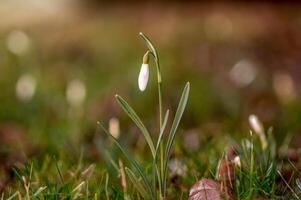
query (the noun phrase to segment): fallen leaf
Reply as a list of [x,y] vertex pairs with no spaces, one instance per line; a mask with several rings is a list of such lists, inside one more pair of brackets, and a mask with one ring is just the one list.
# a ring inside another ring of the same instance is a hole
[[211,179],[204,178],[194,184],[191,188],[189,194],[189,200],[221,200],[222,198],[221,199],[220,183],[216,181]]
[[226,159],[222,159],[221,161],[220,159],[219,166],[217,171],[217,175],[218,179],[219,180],[226,183],[228,186],[232,184],[229,184],[235,179],[234,174],[235,170],[234,165],[231,161]]

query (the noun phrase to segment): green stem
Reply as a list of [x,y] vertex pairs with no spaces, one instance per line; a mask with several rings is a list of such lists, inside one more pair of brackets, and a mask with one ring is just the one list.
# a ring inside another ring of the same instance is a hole
[[[153,56],[156,64],[157,76],[158,91],[159,109],[159,123],[160,127],[160,131],[163,125],[163,114],[162,95],[162,81],[160,68],[158,55],[156,50],[152,43],[147,36],[140,32],[139,34],[143,39],[146,43],[147,46],[149,50]],[[163,195],[165,194],[164,188],[163,190],[162,186],[164,174],[164,145],[163,140],[160,144],[160,170],[162,171],[157,173],[158,179],[159,190],[160,196],[159,200],[163,199]],[[154,161],[156,164],[156,158],[153,159],[155,159]],[[145,60],[145,62],[148,62],[148,60]]]
[[250,168],[250,190],[249,199],[251,199],[253,192],[253,179],[254,163],[254,146],[252,134],[251,135],[251,153]]
[[[159,61],[158,57],[155,57],[156,66],[157,72],[157,77],[158,91],[159,109],[159,121],[160,129],[159,129],[160,131],[163,125],[163,112],[162,95],[162,81],[160,68]],[[161,176],[159,177],[163,177],[164,171],[164,147],[163,140],[160,145],[160,162]],[[161,184],[159,184],[160,188],[159,187],[160,193],[160,199],[162,199],[164,193],[162,190]],[[162,180],[160,180],[158,181],[162,183]]]
[[163,113],[162,96],[162,83],[161,72],[159,63],[159,59],[155,57],[156,66],[157,72],[157,78],[158,90],[159,106],[159,116],[160,128],[162,128],[163,122]]

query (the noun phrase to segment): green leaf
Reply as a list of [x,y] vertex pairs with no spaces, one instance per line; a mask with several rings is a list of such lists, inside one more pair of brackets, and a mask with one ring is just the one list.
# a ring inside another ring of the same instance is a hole
[[145,188],[141,183],[140,181],[135,175],[129,168],[125,167],[125,170],[129,178],[136,189],[144,199],[150,199],[149,195],[145,189]]
[[183,114],[188,100],[190,88],[190,84],[191,83],[187,82],[184,89],[178,106],[173,123],[172,124],[168,139],[167,144],[165,151],[165,155],[164,172],[163,183],[164,191],[165,191],[167,176],[167,167],[169,160],[171,149],[176,133],[178,126]]
[[110,153],[109,153],[106,149],[104,153],[108,160],[116,171],[118,172],[119,170],[119,168],[117,164],[112,157]]
[[276,155],[276,143],[273,133],[273,129],[274,128],[270,127],[267,132],[268,143],[268,147],[270,152],[271,158],[274,159]]
[[169,114],[169,110],[167,110],[165,115],[162,127],[161,126],[159,136],[158,138],[155,152],[155,156],[153,160],[153,176],[154,186],[155,188],[156,174],[158,178],[158,182],[160,188],[162,184],[162,182],[161,175],[159,171],[157,164],[156,166],[157,159],[157,155],[159,147],[163,137],[164,132],[167,122]]
[[131,157],[131,156],[121,144],[115,139],[103,125],[99,122],[98,123],[98,124],[105,133],[112,139],[115,144],[122,152],[125,156],[135,168],[141,177],[145,186],[153,197],[153,190],[151,188],[150,184],[147,179],[142,170],[140,166],[136,161],[135,159]]
[[149,145],[153,158],[155,157],[155,148],[153,142],[149,133],[144,125],[138,116],[135,112],[130,106],[123,98],[118,95],[115,96],[117,101],[122,108],[134,122],[138,127],[141,131],[145,138],[148,145]]
[[162,79],[161,76],[161,72],[159,63],[159,59],[158,54],[156,49],[151,41],[144,33],[140,32],[139,34],[145,42],[149,50],[154,57],[156,65],[157,71],[157,75],[158,83],[161,83]]
[[144,33],[140,32],[139,35],[142,37],[146,44],[148,48],[152,53],[154,56],[157,61],[158,59],[158,55],[156,50],[154,46],[151,41]]
[[163,138],[164,130],[165,130],[169,115],[169,110],[167,110],[164,118],[163,124],[160,130],[160,132],[157,142],[156,149],[155,153],[157,153],[154,155],[157,155],[158,150],[162,139]]
[[33,196],[36,197],[37,196],[48,187],[46,186],[42,187],[44,186],[40,187],[39,187],[37,191],[35,192]]
[[15,198],[19,193],[19,191],[16,192],[11,196],[8,198],[7,199],[7,200],[11,200]]

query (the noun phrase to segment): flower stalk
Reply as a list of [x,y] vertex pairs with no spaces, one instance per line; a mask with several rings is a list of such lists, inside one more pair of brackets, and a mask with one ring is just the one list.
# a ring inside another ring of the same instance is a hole
[[[143,58],[143,64],[146,63],[148,64],[149,60],[149,52],[154,57],[155,65],[156,65],[157,79],[158,94],[159,112],[159,125],[160,129],[158,130],[161,130],[163,125],[163,105],[162,101],[163,97],[162,92],[162,78],[159,60],[159,58],[155,49],[148,38],[144,34],[140,32],[140,36],[147,42],[147,45],[149,49],[146,53]],[[163,183],[162,177],[164,177],[164,145],[162,141],[160,144],[160,173],[159,171],[160,174],[158,178],[160,179],[159,182],[160,182],[159,187],[160,199],[163,199],[163,194],[164,196],[161,186],[162,181]]]
[[264,128],[262,123],[258,118],[256,115],[253,114],[249,116],[249,121],[250,125],[255,132],[259,137],[262,147],[263,151],[264,150],[267,148],[268,144],[265,133]]

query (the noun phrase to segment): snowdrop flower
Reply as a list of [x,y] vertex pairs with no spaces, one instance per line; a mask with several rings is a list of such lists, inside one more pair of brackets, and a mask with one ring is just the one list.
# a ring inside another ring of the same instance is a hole
[[79,106],[84,102],[86,95],[86,88],[84,83],[80,80],[73,80],[68,83],[66,92],[66,96],[68,103],[72,106]]
[[261,142],[263,151],[265,148],[266,150],[267,144],[268,146],[266,138],[264,131],[264,128],[261,122],[256,115],[253,114],[249,116],[249,122],[251,127],[255,132],[255,133],[259,135]]
[[140,90],[143,91],[145,90],[148,82],[149,76],[149,63],[148,65],[149,57],[149,51],[147,51],[144,56],[143,59],[143,65],[142,63],[138,79],[138,85]]
[[117,139],[118,137],[119,139],[120,131],[119,124],[119,120],[116,118],[114,117],[110,119],[109,122],[109,131],[113,137]]
[[30,74],[22,74],[17,81],[15,90],[17,98],[22,101],[27,101],[31,100],[35,93],[36,87],[36,79]]
[[249,116],[249,122],[252,129],[258,134],[264,132],[263,126],[262,124],[256,115],[253,114]]
[[241,167],[241,161],[239,156],[235,156],[235,157],[233,161],[236,166]]

